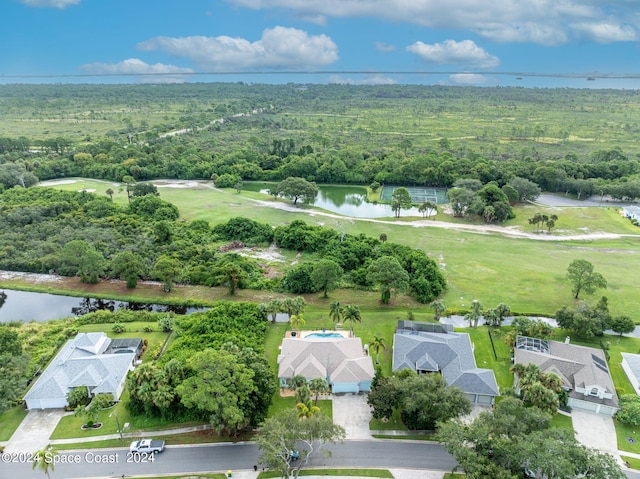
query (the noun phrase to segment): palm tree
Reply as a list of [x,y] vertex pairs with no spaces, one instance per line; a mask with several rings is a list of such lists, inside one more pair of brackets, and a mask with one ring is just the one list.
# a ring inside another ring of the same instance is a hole
[[110,198],[112,202],[112,199],[114,192],[111,188],[109,188],[104,192],[110,197]]
[[291,316],[289,322],[291,326],[292,330],[295,329],[299,332],[300,330],[300,326],[304,326],[306,322],[300,313],[299,315],[295,315]]
[[298,296],[292,299],[292,314],[299,315],[304,312],[304,310],[307,304],[303,296]]
[[280,310],[288,315],[289,319],[291,316],[295,314],[296,309],[296,305],[294,303],[294,299],[292,298],[286,298],[281,301],[281,303]]
[[336,323],[340,323],[342,319],[344,311],[344,308],[341,306],[339,301],[335,301],[330,304],[330,311],[329,315],[333,322]]
[[483,305],[477,300],[473,300],[471,304],[471,310],[469,313],[465,314],[464,319],[469,322],[470,327],[477,328],[479,319],[482,315],[482,311]]
[[434,320],[439,321],[442,315],[446,310],[446,306],[445,305],[442,301],[438,300],[430,303],[429,306],[434,312]]
[[498,325],[501,325],[505,317],[510,315],[511,313],[510,307],[509,305],[504,303],[499,303],[495,309],[496,309]]
[[350,328],[351,336],[353,336],[353,326],[354,322],[361,322],[362,318],[361,313],[357,305],[346,305],[344,309],[344,321],[350,323]]
[[306,419],[312,416],[316,413],[320,411],[320,408],[314,405],[310,399],[305,403],[301,402],[296,405],[296,409],[298,410],[298,417],[302,420]]
[[379,364],[379,349],[386,350],[386,345],[383,338],[376,335],[374,335],[373,339],[369,342],[369,346],[371,350],[375,351],[376,355],[376,364]]
[[45,473],[48,478],[50,479],[50,472],[55,470],[54,458],[59,453],[50,446],[45,449],[40,450],[35,453],[32,465],[32,470],[35,470],[37,468]]
[[320,394],[325,394],[330,392],[330,388],[327,382],[324,378],[319,377],[313,379],[309,381],[308,385],[310,392],[315,395],[315,400],[314,404],[317,405],[318,399]]
[[277,312],[278,314],[281,310],[281,303],[280,299],[272,298],[266,306],[266,312],[272,316],[272,322],[274,323],[276,322]]

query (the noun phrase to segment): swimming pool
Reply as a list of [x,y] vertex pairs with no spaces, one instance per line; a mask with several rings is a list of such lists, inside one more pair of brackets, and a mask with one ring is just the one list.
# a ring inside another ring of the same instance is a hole
[[336,333],[313,333],[305,336],[305,338],[343,338],[342,334]]

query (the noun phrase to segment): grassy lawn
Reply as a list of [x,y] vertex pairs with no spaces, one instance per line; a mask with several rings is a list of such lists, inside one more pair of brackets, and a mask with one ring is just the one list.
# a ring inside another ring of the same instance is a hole
[[551,423],[551,427],[570,430],[573,430],[572,418],[563,414],[559,413],[552,417]]
[[[372,419],[369,424],[370,430],[402,430],[406,431],[408,429],[401,420],[400,411],[399,409],[396,409],[386,423],[379,419]],[[405,438],[405,436],[401,436],[397,438]]]
[[142,478],[130,478],[133,479],[202,479],[206,478],[219,479],[226,479],[227,475],[224,473],[212,473],[210,474],[206,474],[190,475],[186,476],[182,475],[160,476],[155,476],[153,477],[149,476],[145,476]]
[[633,469],[640,470],[640,459],[634,458],[627,456],[621,455],[621,458],[628,466],[629,467]]
[[[312,469],[308,470],[303,470],[299,472],[299,476],[332,476],[355,477],[391,478],[395,477],[388,470],[380,469]],[[258,474],[258,479],[278,478],[282,476],[274,471],[265,471]]]
[[[509,349],[502,337],[504,329],[491,329],[486,326],[480,326],[477,328],[466,328],[458,330],[468,334],[474,347],[474,354],[476,361],[477,367],[493,369],[499,389],[510,388],[513,386],[513,376],[509,370],[511,365]],[[489,334],[489,330],[491,332],[498,359],[494,355]]]
[[27,416],[27,411],[21,406],[16,406],[1,413],[0,414],[0,441],[8,441],[11,437],[22,421]]
[[[640,427],[624,424],[614,419],[614,423],[616,431],[618,447],[619,450],[640,454]],[[636,443],[630,443],[627,438],[635,439]]]
[[[219,436],[211,430],[204,431],[196,431],[188,433],[157,436],[166,441],[167,445],[200,444],[246,441],[252,440],[253,433],[244,433],[240,434],[236,437],[231,438],[224,436]],[[69,444],[59,444],[55,445],[55,449],[60,450],[90,449],[103,448],[107,448],[128,447],[132,441],[143,438],[143,436],[133,438],[115,439],[87,442],[81,442]],[[148,434],[144,436],[148,438]]]
[[165,419],[145,416],[132,416],[125,406],[125,404],[128,399],[128,392],[125,390],[119,403],[114,407],[100,412],[98,421],[104,425],[100,429],[83,431],[81,427],[87,420],[83,417],[72,415],[63,417],[52,434],[51,439],[58,439],[77,438],[81,440],[86,437],[100,436],[108,434],[118,434],[118,428],[116,418],[117,417],[122,428],[126,422],[130,424],[128,432],[161,430],[192,426],[202,424],[194,422],[185,422],[181,423]]
[[[379,221],[329,218],[318,215],[310,216],[305,208],[293,212],[259,205],[251,198],[261,193],[229,190],[160,188],[161,197],[176,204],[185,220],[203,219],[215,225],[237,216],[243,216],[276,226],[300,219],[308,223],[341,229],[348,233],[377,237],[384,232],[389,240],[424,250],[441,264],[448,281],[448,289],[443,298],[447,307],[466,308],[473,299],[479,299],[487,308],[506,301],[516,312],[552,314],[562,306],[574,304],[570,286],[565,278],[567,265],[574,259],[587,258],[609,282],[606,292],[613,315],[628,314],[640,324],[640,314],[635,307],[636,292],[633,285],[640,282],[640,272],[628,258],[640,251],[638,236],[594,241],[542,241],[504,237],[498,234],[480,234],[430,227],[431,222],[425,220],[418,229],[412,221]],[[560,218],[554,237],[605,231],[638,234],[639,230],[617,215],[614,208],[552,208]],[[90,294],[94,290],[113,290],[112,296],[125,295],[138,300],[155,300],[158,296],[168,301],[229,299],[224,288],[178,288],[172,293],[162,294],[157,286],[141,285],[134,293],[116,285],[81,285],[76,281],[77,294]],[[333,293],[333,300],[351,302],[355,296],[361,309],[380,309],[377,293],[347,290]],[[525,220],[541,208],[519,207],[518,216],[512,226],[531,233],[531,226]],[[263,302],[274,296],[272,292],[239,290],[236,299]],[[58,185],[60,189],[77,190],[79,186],[99,191],[106,190],[106,183],[83,179],[82,183]],[[393,300],[395,307],[413,307],[420,312],[424,307],[401,295]],[[324,302],[315,295],[311,295],[314,302],[320,305]],[[116,201],[126,201],[122,192]],[[266,202],[273,201],[266,195],[261,195]],[[439,221],[447,216],[440,214]]]
[[417,440],[424,441],[433,441],[437,439],[432,435],[395,435],[377,434],[373,434],[372,437],[379,439],[383,439],[406,440],[411,440],[413,441]]

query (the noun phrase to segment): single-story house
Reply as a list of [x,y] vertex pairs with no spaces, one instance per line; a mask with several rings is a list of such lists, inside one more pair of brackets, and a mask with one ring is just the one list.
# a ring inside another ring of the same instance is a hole
[[636,393],[640,395],[640,354],[623,353],[622,354],[623,361],[622,359],[621,365],[627,376],[629,380],[633,386]]
[[24,400],[28,409],[38,409],[61,408],[67,406],[67,394],[75,387],[86,387],[88,396],[92,397],[100,393],[110,393],[117,401],[123,392],[128,371],[133,369],[136,359],[142,348],[142,338],[109,339],[105,333],[96,332],[94,333],[80,333],[64,345],[46,369],[24,396]]
[[622,209],[622,213],[624,217],[631,219],[635,219],[639,224],[640,222],[640,207],[636,206],[624,206]]
[[278,357],[278,379],[281,387],[287,387],[291,378],[298,375],[310,380],[316,378],[325,378],[333,393],[350,393],[369,392],[371,388],[371,383],[375,373],[371,357],[366,354],[360,338],[354,337],[346,337],[337,333],[319,333],[310,335],[296,332],[295,336],[284,338],[281,347],[281,351]]
[[568,405],[573,408],[610,416],[614,416],[618,409],[618,399],[603,350],[570,344],[568,338],[564,343],[555,341],[518,336],[514,353],[514,362],[524,364],[537,364],[543,373],[553,372],[559,375],[562,381],[563,387],[568,393]]
[[475,362],[472,345],[468,334],[455,332],[445,325],[407,321],[399,321],[397,330],[394,336],[392,371],[396,372],[405,369],[413,370],[419,374],[435,372],[441,373],[448,386],[455,386],[463,390],[473,404],[492,405],[499,394],[499,390],[493,370],[478,368]]

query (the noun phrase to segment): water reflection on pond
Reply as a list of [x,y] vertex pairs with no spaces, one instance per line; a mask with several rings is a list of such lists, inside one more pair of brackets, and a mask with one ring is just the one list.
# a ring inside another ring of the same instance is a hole
[[[351,185],[347,186],[325,185],[318,185],[319,192],[313,206],[342,215],[360,218],[382,218],[393,217],[394,213],[389,204],[371,203],[367,202],[367,191],[365,187]],[[245,182],[243,188],[250,191],[254,191],[269,194],[268,190],[275,187],[277,183],[261,182]],[[416,207],[401,211],[401,216],[423,216]]]
[[0,291],[0,322],[19,321],[27,322],[32,321],[42,322],[48,320],[72,316],[79,316],[100,310],[114,311],[119,309],[142,310],[160,312],[174,312],[178,314],[188,314],[195,311],[202,311],[208,308],[203,308],[120,301],[94,298],[82,298],[41,293],[29,292],[5,289]]

